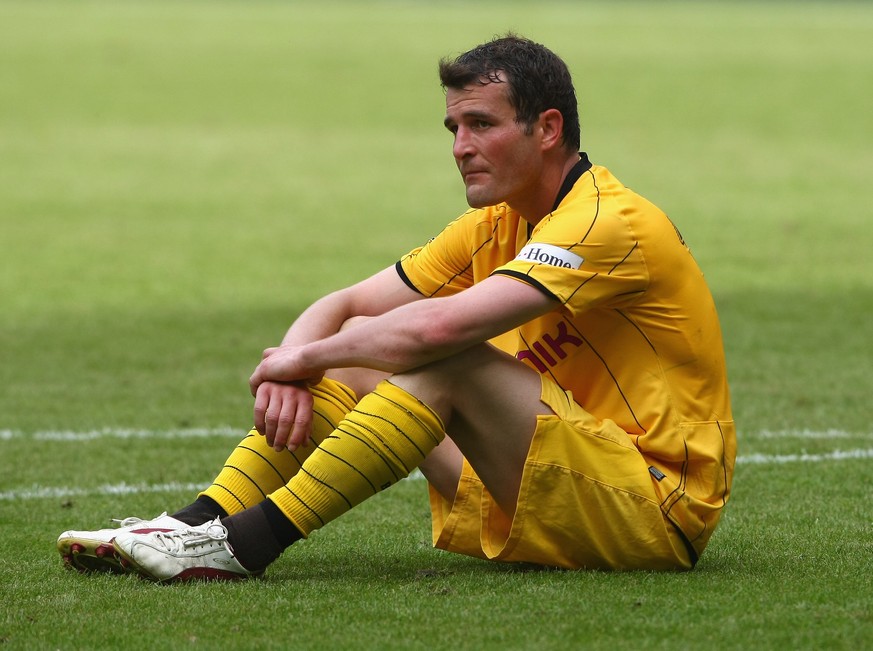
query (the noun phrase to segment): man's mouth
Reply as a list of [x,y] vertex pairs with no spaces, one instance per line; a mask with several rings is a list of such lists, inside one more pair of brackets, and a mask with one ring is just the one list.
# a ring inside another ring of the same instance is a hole
[[465,170],[462,172],[462,176],[465,182],[469,181],[471,177],[476,177],[474,176],[485,174],[485,170],[477,170]]

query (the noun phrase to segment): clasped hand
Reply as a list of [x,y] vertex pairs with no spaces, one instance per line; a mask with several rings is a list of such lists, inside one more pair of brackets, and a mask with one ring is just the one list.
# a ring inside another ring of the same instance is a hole
[[257,431],[265,436],[267,442],[276,452],[286,448],[292,452],[302,445],[307,445],[311,439],[313,412],[313,399],[308,387],[319,382],[324,373],[313,374],[304,372],[297,361],[297,347],[284,346],[265,349],[261,363],[256,368],[249,380],[251,392],[255,398],[254,409],[254,424]]

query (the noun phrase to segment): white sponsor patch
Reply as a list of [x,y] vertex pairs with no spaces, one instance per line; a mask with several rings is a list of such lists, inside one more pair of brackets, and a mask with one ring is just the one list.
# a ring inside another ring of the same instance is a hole
[[526,245],[517,255],[516,260],[565,268],[570,269],[579,269],[584,260],[583,258],[565,249],[554,245],[538,243],[532,243]]

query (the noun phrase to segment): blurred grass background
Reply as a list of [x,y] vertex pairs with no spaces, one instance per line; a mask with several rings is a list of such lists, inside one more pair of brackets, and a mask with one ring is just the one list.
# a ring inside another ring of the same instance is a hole
[[[511,28],[545,43],[569,61],[582,106],[583,148],[632,187],[667,209],[698,256],[722,308],[740,427],[826,427],[838,417],[845,428],[867,427],[846,405],[870,393],[865,322],[872,306],[869,170],[873,169],[869,78],[871,11],[864,3],[481,3],[123,2],[3,2],[0,7],[0,204],[3,242],[0,329],[4,351],[0,413],[12,429],[138,425],[144,414],[156,427],[230,425],[247,419],[246,377],[261,349],[277,341],[292,318],[315,297],[389,264],[465,208],[442,119],[444,104],[435,73],[436,61]],[[820,373],[830,364],[842,370],[823,384]],[[138,402],[132,415],[116,404]]]
[[[870,447],[871,350],[868,320],[873,310],[873,185],[873,86],[873,6],[862,2],[423,2],[121,1],[0,0],[0,517],[6,597],[0,611],[0,644],[7,648],[121,648],[148,641],[150,647],[321,648],[864,648],[873,635],[869,458],[827,460],[830,453]],[[390,264],[466,208],[452,159],[435,63],[511,28],[546,44],[569,62],[581,102],[583,145],[593,159],[671,214],[710,280],[722,317],[742,456],[825,454],[816,465],[747,462],[738,466],[733,501],[697,572],[680,575],[521,572],[431,551],[421,485],[405,482],[321,531],[314,543],[296,546],[257,584],[159,589],[140,582],[62,573],[52,544],[63,528],[105,525],[105,517],[157,513],[191,498],[185,489],[123,496],[100,487],[208,481],[234,441],[218,429],[246,428],[252,416],[246,381],[263,348],[277,342],[292,319],[316,297]],[[212,430],[214,439],[100,437],[89,441],[45,440],[40,432],[139,429],[164,433],[194,427]],[[64,488],[57,497],[29,497],[28,487]]]

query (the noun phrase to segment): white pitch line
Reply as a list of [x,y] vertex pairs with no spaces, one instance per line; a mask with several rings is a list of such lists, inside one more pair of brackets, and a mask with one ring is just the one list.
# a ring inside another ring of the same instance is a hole
[[[128,495],[185,491],[195,493],[202,491],[208,484],[172,482],[157,484],[108,484],[87,489],[58,486],[48,486],[34,485],[28,488],[7,490],[0,492],[0,502],[52,498],[57,499],[103,495]],[[867,459],[873,459],[873,449],[856,449],[854,450],[839,450],[822,454],[800,454],[778,455],[753,454],[738,457],[736,461],[738,465],[751,465],[797,463],[814,463],[826,461],[837,461]],[[425,476],[417,469],[406,480],[423,481]]]
[[740,432],[740,440],[770,439],[795,439],[818,440],[850,439],[873,440],[873,432],[861,433],[851,433],[843,430],[833,429],[823,431],[809,430],[763,430],[751,433]]
[[27,433],[9,430],[0,430],[0,441],[19,439],[42,441],[80,442],[108,438],[131,439],[177,439],[231,437],[241,440],[248,432],[246,429],[225,427],[227,428],[194,428],[175,430],[113,429],[109,428],[79,432],[62,430]]
[[829,453],[811,454],[807,453],[774,455],[756,454],[741,456],[737,458],[737,464],[779,464],[799,462],[809,462],[836,461],[873,458],[873,449],[855,449],[851,450],[835,450]]
[[[41,441],[75,442],[96,440],[106,438],[133,439],[171,439],[212,438],[223,437],[241,439],[250,431],[243,428],[229,426],[217,428],[189,428],[174,430],[155,430],[128,428],[122,429],[105,428],[85,431],[53,430],[28,433],[6,429],[0,431],[0,442],[19,439]],[[873,432],[849,432],[837,429],[821,430],[764,430],[753,432],[739,431],[740,442],[764,439],[838,440],[842,439],[865,440],[873,440]]]
[[[106,484],[91,488],[78,488],[34,485],[24,489],[16,489],[0,492],[0,501],[14,501],[34,499],[64,499],[74,497],[83,497],[103,495],[116,495],[121,496],[150,493],[185,492],[198,493],[208,487],[208,483],[200,484],[194,483],[170,482],[158,484],[130,484],[126,483],[112,484]],[[425,480],[423,475],[417,468],[405,479],[414,481]]]
[[172,482],[159,484],[132,484],[122,483],[113,485],[107,484],[87,489],[81,488],[43,486],[37,485],[24,489],[12,490],[0,492],[0,501],[14,501],[30,499],[61,498],[79,497],[97,495],[118,495],[122,496],[149,493],[158,493],[182,491],[199,492],[206,488],[208,484]]
[[[52,431],[25,433],[9,430],[0,430],[0,442],[18,439],[26,440],[80,442],[106,438],[152,438],[163,439],[229,437],[241,439],[247,432],[230,427],[217,429],[185,429],[173,431],[161,431],[134,429],[105,429],[82,432],[64,431]],[[52,498],[57,499],[98,495],[127,495],[186,491],[194,493],[203,490],[208,484],[171,482],[158,484],[106,484],[90,488],[79,488],[64,486],[46,486],[35,484],[30,487],[0,491],[0,501],[11,501]],[[771,454],[754,453],[737,457],[737,465],[756,465],[796,463],[816,463],[828,461],[843,461],[873,458],[873,449],[835,450],[827,453]],[[749,436],[758,438],[839,439],[862,439],[873,438],[873,434],[856,434],[835,430],[819,432],[808,430],[794,432],[765,430]],[[407,478],[414,481],[423,481],[424,477],[417,469]]]

